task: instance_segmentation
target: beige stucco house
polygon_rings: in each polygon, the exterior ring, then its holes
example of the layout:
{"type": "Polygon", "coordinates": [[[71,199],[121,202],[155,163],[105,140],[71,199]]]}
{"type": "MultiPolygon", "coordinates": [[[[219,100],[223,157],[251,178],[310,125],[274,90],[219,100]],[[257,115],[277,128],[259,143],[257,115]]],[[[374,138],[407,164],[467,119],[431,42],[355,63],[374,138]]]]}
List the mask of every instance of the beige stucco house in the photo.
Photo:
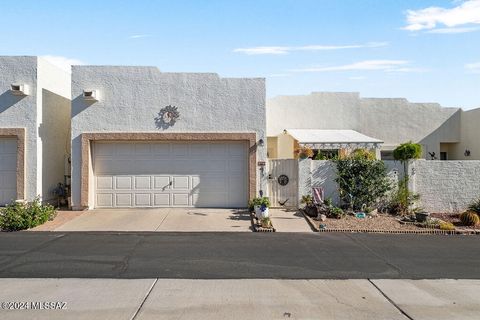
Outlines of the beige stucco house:
{"type": "Polygon", "coordinates": [[[480,159],[480,144],[478,124],[480,119],[480,109],[465,111],[459,108],[446,108],[434,103],[412,103],[405,99],[375,98],[363,98],[356,93],[316,92],[309,95],[289,96],[280,96],[267,100],[267,121],[268,157],[274,159],[287,159],[295,157],[295,149],[303,145],[322,150],[350,150],[363,146],[376,151],[379,158],[392,159],[392,150],[400,144],[409,140],[420,143],[423,147],[423,159],[468,160],[480,159]],[[303,130],[302,138],[298,136],[298,129],[303,130]],[[344,133],[349,132],[349,136],[344,133]]]}

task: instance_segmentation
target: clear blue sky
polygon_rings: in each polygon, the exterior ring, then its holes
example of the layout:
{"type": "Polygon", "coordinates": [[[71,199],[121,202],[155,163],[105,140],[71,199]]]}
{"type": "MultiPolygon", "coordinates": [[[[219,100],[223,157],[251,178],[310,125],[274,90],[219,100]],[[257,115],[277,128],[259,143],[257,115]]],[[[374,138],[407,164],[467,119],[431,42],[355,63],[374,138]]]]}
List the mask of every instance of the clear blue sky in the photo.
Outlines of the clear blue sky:
{"type": "Polygon", "coordinates": [[[131,1],[52,1],[24,0],[2,4],[0,24],[2,35],[0,55],[48,55],[77,60],[86,64],[129,65],[152,65],[169,72],[215,72],[225,77],[267,77],[267,97],[283,94],[307,94],[313,91],[359,91],[363,97],[405,97],[414,102],[438,102],[445,106],[469,108],[480,106],[480,1],[358,0],[323,1],[319,0],[192,1],[131,1]]]}

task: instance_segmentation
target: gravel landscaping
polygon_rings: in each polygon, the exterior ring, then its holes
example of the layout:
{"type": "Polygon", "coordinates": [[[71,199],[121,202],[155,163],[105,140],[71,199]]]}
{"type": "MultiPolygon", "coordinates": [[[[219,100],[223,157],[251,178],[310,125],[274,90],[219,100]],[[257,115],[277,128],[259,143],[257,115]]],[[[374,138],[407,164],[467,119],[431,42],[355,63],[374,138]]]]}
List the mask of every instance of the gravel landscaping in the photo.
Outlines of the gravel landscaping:
{"type": "MultiPolygon", "coordinates": [[[[429,228],[413,223],[403,223],[399,221],[399,217],[388,214],[382,214],[380,213],[376,216],[368,216],[364,218],[359,218],[349,215],[346,216],[340,219],[332,218],[328,218],[324,221],[317,220],[304,215],[311,225],[313,223],[314,228],[321,231],[341,231],[346,232],[350,231],[373,232],[383,232],[381,231],[399,233],[403,232],[408,233],[415,232],[424,233],[433,232],[431,233],[444,232],[437,228],[429,228]],[[321,225],[325,226],[322,229],[321,225]]],[[[458,218],[458,215],[438,214],[431,214],[432,218],[440,219],[444,221],[451,222],[455,225],[456,229],[455,231],[480,231],[471,227],[467,227],[463,226],[458,218]]],[[[447,231],[446,233],[451,233],[447,231]]]]}

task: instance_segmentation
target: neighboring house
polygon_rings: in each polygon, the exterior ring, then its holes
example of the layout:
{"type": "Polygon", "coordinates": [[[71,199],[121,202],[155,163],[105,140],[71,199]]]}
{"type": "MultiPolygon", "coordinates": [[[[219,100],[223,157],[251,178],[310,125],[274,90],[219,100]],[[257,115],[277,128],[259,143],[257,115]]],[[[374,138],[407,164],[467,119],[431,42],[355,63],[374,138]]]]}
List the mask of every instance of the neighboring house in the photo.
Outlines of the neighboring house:
{"type": "Polygon", "coordinates": [[[266,181],[263,166],[266,159],[265,79],[239,79],[221,78],[216,74],[162,73],[155,67],[74,66],[72,70],[72,113],[71,118],[72,134],[72,204],[74,209],[124,207],[247,207],[247,201],[265,189],[266,181]]]}
{"type": "Polygon", "coordinates": [[[14,57],[5,56],[0,58],[0,207],[14,200],[21,199],[31,200],[37,196],[41,197],[44,202],[53,198],[52,190],[65,179],[65,158],[70,149],[68,136],[70,124],[69,118],[70,112],[70,74],[50,64],[42,58],[22,56],[14,57]]]}
{"type": "MultiPolygon", "coordinates": [[[[373,141],[379,140],[384,143],[379,146],[382,159],[393,159],[392,151],[399,144],[410,140],[422,144],[424,152],[423,158],[431,160],[433,155],[436,159],[480,159],[480,148],[478,136],[479,130],[475,128],[480,118],[480,113],[478,109],[465,112],[458,108],[445,108],[433,103],[411,103],[404,99],[374,98],[360,98],[358,93],[342,93],[320,92],[302,96],[278,96],[267,101],[267,120],[268,154],[269,158],[293,158],[295,148],[303,143],[288,133],[298,129],[313,129],[311,136],[318,135],[318,130],[327,130],[329,139],[333,136],[343,137],[342,130],[353,130],[373,141]]],[[[350,140],[338,141],[337,146],[331,143],[336,139],[325,141],[308,141],[310,145],[314,143],[320,146],[326,142],[330,142],[329,149],[341,149],[350,142],[355,142],[355,136],[350,140]]],[[[350,149],[356,145],[351,143],[350,149]]]]}

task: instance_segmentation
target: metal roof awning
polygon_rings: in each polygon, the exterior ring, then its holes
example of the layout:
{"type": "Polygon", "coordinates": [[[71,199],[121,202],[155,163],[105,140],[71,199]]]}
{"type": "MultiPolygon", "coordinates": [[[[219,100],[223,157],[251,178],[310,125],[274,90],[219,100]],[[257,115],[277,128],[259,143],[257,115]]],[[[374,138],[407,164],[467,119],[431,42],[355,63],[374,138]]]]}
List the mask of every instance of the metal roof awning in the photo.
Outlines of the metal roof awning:
{"type": "Polygon", "coordinates": [[[286,133],[293,137],[301,146],[305,146],[314,149],[353,149],[360,148],[379,149],[383,143],[381,140],[367,136],[354,130],[334,130],[312,129],[286,129],[286,133]]]}

